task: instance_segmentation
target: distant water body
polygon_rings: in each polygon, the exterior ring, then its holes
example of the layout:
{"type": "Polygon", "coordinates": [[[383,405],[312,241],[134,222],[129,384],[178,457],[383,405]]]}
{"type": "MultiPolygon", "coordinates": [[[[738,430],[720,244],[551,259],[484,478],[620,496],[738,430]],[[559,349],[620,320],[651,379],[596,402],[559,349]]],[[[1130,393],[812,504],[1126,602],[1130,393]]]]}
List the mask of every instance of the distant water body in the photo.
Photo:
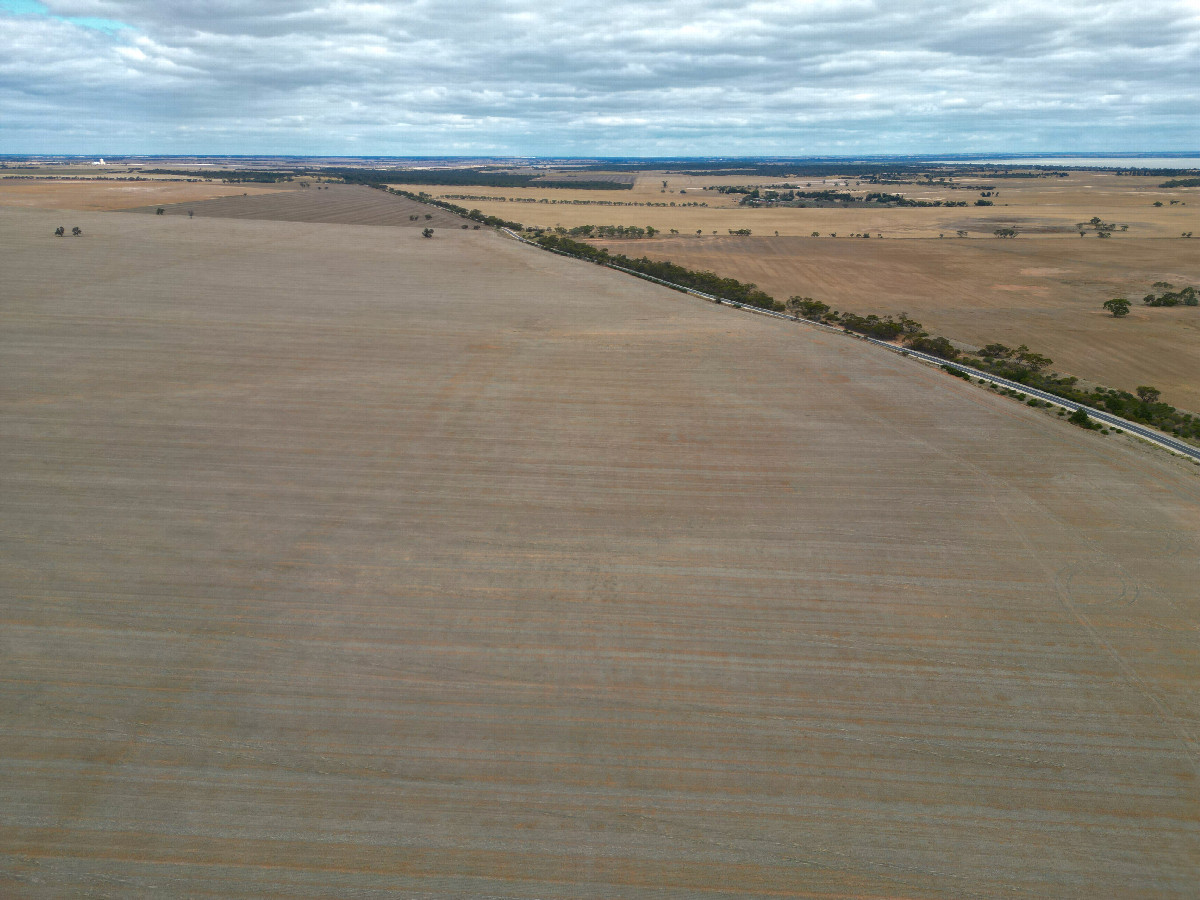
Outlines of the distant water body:
{"type": "Polygon", "coordinates": [[[1200,157],[1131,157],[1114,156],[1110,157],[1028,157],[1020,158],[1008,157],[996,158],[944,160],[938,162],[968,165],[988,165],[1086,167],[1121,168],[1186,169],[1200,168],[1200,157]]]}

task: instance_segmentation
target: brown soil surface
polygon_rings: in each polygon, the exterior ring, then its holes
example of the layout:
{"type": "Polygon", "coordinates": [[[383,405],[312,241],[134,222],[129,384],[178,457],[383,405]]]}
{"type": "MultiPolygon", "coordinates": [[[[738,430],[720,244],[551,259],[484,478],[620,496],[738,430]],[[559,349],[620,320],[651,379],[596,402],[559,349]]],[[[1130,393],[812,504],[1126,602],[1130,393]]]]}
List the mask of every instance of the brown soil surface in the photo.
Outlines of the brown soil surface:
{"type": "Polygon", "coordinates": [[[293,188],[247,184],[193,183],[174,180],[151,180],[132,182],[112,180],[69,181],[12,179],[0,181],[0,206],[79,211],[127,210],[152,204],[188,203],[219,197],[272,194],[293,188]]]}
{"type": "Polygon", "coordinates": [[[853,340],[738,312],[479,232],[450,231],[433,239],[382,228],[82,213],[83,238],[54,239],[52,214],[0,209],[6,260],[0,315],[0,635],[0,864],[7,896],[370,897],[1193,897],[1200,877],[1200,655],[1200,470],[1124,438],[1093,433],[853,340]]]}
{"type": "Polygon", "coordinates": [[[615,252],[661,259],[755,283],[782,301],[793,295],[811,296],[838,308],[863,314],[907,312],[932,331],[978,346],[997,341],[1013,346],[1023,343],[1055,360],[1055,369],[1130,392],[1143,383],[1160,387],[1166,400],[1181,408],[1200,411],[1200,308],[1146,308],[1140,301],[1158,280],[1200,287],[1200,240],[1076,239],[1068,241],[1026,239],[906,240],[730,237],[705,239],[669,238],[601,243],[615,252]],[[1102,309],[1102,302],[1118,295],[1130,299],[1134,309],[1126,319],[1115,320],[1102,309]]]}
{"type": "MultiPolygon", "coordinates": [[[[467,221],[460,217],[428,205],[370,188],[354,185],[330,185],[285,191],[276,191],[265,195],[228,197],[195,204],[179,204],[165,208],[165,215],[186,215],[190,212],[199,217],[204,217],[353,225],[450,228],[460,229],[467,221]]],[[[136,212],[156,212],[154,207],[146,207],[136,212]]]]}

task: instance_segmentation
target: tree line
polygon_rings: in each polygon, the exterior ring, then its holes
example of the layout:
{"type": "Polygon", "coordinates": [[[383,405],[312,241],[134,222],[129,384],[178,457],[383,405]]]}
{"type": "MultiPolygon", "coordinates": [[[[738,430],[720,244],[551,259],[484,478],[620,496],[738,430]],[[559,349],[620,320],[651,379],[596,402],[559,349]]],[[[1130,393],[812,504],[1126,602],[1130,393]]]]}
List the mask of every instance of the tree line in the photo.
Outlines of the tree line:
{"type": "Polygon", "coordinates": [[[741,205],[756,205],[764,203],[779,205],[797,204],[803,209],[809,202],[839,205],[866,205],[896,207],[966,207],[966,201],[929,200],[911,199],[899,194],[880,192],[870,192],[861,197],[848,192],[829,190],[812,191],[788,189],[781,190],[741,185],[722,186],[714,187],[719,194],[742,194],[741,205]]]}
{"type": "Polygon", "coordinates": [[[670,262],[653,260],[643,256],[635,259],[556,234],[543,234],[536,238],[536,243],[547,249],[606,265],[615,266],[750,306],[782,312],[784,306],[754,284],[719,276],[712,272],[691,270],[670,262]]]}

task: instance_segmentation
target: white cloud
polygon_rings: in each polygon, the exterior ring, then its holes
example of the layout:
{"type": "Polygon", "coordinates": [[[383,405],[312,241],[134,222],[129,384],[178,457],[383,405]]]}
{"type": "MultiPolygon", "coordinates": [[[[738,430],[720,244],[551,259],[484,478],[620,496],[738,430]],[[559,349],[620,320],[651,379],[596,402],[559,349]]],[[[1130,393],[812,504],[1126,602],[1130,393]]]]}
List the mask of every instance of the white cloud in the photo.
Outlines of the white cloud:
{"type": "Polygon", "coordinates": [[[425,0],[390,2],[255,0],[43,0],[45,14],[10,14],[0,0],[0,152],[251,152],[411,154],[478,151],[538,154],[905,152],[1010,149],[1196,149],[1200,142],[1200,12],[1196,0],[1058,0],[927,0],[773,0],[769,2],[701,0],[622,1],[583,6],[563,0],[478,0],[470,6],[425,0]],[[98,19],[129,26],[105,31],[81,23],[98,19]]]}

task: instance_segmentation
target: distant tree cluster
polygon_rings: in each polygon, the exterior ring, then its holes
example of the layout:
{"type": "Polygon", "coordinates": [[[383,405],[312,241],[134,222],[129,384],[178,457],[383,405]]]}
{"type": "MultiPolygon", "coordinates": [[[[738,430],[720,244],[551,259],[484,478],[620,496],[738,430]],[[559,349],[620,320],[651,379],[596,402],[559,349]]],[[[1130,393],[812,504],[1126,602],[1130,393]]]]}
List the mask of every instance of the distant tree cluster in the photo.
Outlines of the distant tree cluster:
{"type": "Polygon", "coordinates": [[[1106,223],[1099,216],[1095,216],[1087,222],[1078,223],[1074,226],[1078,230],[1081,237],[1085,236],[1086,230],[1090,228],[1096,232],[1098,238],[1109,238],[1114,231],[1119,230],[1123,232],[1127,231],[1129,226],[1126,224],[1106,223]]]}
{"type": "Polygon", "coordinates": [[[345,182],[373,185],[389,180],[415,185],[459,186],[477,186],[499,188],[525,187],[566,188],[580,190],[607,191],[629,190],[633,187],[632,181],[573,179],[554,180],[540,174],[518,173],[485,169],[458,168],[454,169],[393,170],[343,168],[320,169],[322,175],[341,178],[345,182]]]}
{"type": "Polygon", "coordinates": [[[1174,285],[1164,281],[1154,282],[1153,287],[1161,290],[1161,294],[1149,293],[1143,299],[1144,305],[1151,307],[1171,307],[1179,305],[1190,306],[1200,306],[1200,298],[1198,298],[1196,288],[1187,286],[1179,290],[1174,290],[1174,285]]]}
{"type": "Polygon", "coordinates": [[[870,192],[862,196],[843,191],[828,190],[812,191],[790,189],[781,190],[742,185],[722,186],[713,187],[718,193],[743,195],[740,204],[750,206],[795,206],[804,208],[810,205],[821,206],[944,207],[966,207],[966,201],[958,201],[911,199],[895,193],[870,192]]]}

